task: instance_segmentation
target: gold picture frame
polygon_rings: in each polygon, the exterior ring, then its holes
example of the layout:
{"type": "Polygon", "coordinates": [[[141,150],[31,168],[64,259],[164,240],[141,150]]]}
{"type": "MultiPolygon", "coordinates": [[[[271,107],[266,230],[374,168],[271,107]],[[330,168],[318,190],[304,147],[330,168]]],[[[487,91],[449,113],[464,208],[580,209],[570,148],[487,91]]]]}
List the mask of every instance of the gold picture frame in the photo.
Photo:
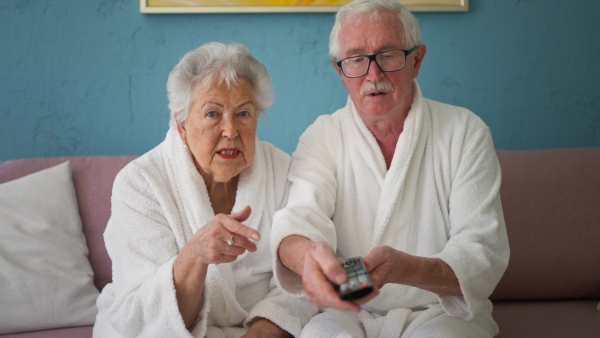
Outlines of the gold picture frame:
{"type": "MultiPolygon", "coordinates": [[[[352,0],[140,0],[140,7],[141,13],[153,14],[184,13],[258,13],[281,12],[335,12],[342,6],[352,0]]],[[[424,12],[437,12],[441,11],[460,12],[468,11],[468,0],[398,0],[411,11],[424,12]]]]}

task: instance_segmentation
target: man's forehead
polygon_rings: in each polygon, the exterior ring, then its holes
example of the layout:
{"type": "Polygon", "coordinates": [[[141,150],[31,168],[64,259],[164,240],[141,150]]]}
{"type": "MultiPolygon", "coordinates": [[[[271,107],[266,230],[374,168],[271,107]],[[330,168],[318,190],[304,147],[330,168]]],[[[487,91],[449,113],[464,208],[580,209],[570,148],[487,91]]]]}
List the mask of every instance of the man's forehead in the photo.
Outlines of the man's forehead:
{"type": "Polygon", "coordinates": [[[392,13],[383,13],[377,17],[373,18],[368,15],[358,15],[350,16],[342,22],[339,33],[341,53],[346,56],[350,55],[367,54],[396,49],[402,49],[404,46],[404,36],[401,23],[398,18],[392,13]]]}

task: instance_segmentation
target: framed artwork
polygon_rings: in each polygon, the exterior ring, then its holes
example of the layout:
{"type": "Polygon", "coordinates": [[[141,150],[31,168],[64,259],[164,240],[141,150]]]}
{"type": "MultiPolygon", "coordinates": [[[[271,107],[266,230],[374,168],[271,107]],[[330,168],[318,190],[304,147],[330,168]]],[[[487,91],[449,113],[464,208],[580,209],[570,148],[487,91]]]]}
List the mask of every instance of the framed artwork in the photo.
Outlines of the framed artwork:
{"type": "MultiPolygon", "coordinates": [[[[352,0],[140,0],[140,8],[142,13],[253,13],[278,12],[335,12],[342,6],[350,2],[352,0]]],[[[468,0],[398,0],[411,11],[468,11],[468,0]]]]}

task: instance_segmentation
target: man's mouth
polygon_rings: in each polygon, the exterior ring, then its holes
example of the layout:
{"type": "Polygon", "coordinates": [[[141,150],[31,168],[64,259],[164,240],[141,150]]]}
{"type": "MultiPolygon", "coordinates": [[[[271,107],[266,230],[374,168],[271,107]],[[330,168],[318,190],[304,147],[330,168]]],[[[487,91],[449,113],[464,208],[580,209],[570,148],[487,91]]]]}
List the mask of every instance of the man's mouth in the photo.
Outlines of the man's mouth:
{"type": "Polygon", "coordinates": [[[394,87],[392,85],[388,80],[383,80],[374,83],[372,82],[368,82],[364,84],[360,89],[360,94],[364,96],[376,97],[391,93],[394,91],[394,87]]]}

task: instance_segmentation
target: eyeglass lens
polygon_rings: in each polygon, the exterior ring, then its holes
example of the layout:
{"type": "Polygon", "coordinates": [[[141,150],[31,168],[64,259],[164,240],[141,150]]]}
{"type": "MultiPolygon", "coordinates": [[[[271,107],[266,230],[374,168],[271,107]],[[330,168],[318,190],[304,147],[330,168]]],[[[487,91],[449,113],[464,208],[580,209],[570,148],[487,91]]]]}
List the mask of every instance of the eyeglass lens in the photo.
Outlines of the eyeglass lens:
{"type": "MultiPolygon", "coordinates": [[[[396,71],[402,69],[405,64],[405,54],[401,49],[396,51],[389,51],[381,53],[375,55],[375,60],[380,69],[387,72],[396,71]]],[[[371,62],[369,56],[358,56],[348,58],[342,61],[341,66],[346,77],[359,77],[365,75],[368,71],[371,62]]]]}

